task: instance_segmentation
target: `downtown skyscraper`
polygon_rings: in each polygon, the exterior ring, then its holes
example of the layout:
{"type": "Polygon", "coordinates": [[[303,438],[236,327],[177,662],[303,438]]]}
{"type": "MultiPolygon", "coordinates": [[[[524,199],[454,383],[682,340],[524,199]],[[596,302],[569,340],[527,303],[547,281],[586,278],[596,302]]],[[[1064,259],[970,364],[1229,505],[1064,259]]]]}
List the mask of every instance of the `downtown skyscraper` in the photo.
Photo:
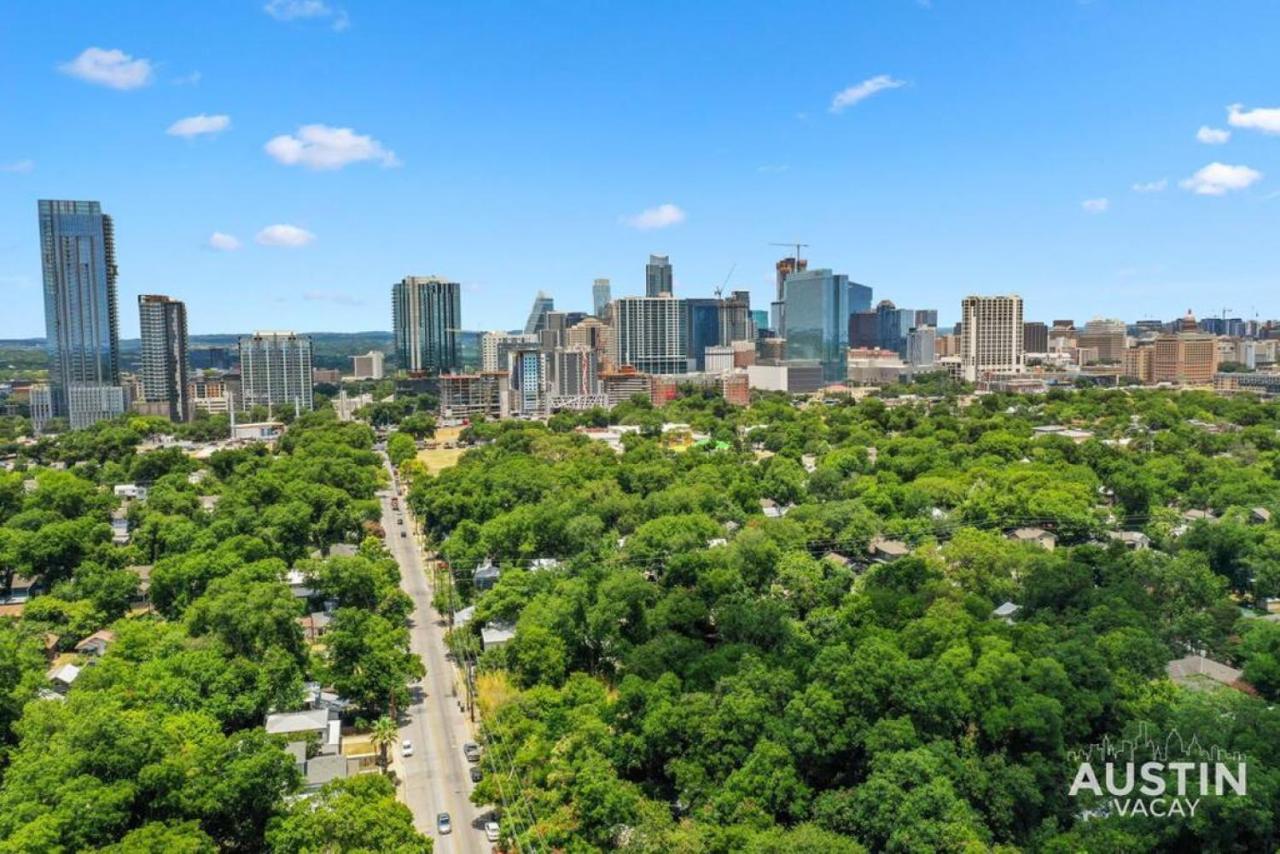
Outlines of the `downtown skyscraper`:
{"type": "Polygon", "coordinates": [[[190,376],[187,315],[184,302],[161,295],[140,295],[138,299],[142,355],[141,364],[141,380],[144,397],[148,403],[165,404],[168,417],[174,421],[184,421],[189,417],[188,396],[188,384],[190,376]]]}
{"type": "Polygon", "coordinates": [[[646,266],[646,297],[652,297],[673,294],[673,269],[668,256],[650,255],[648,264],[646,266]]]}
{"type": "Polygon", "coordinates": [[[408,276],[392,286],[393,328],[397,359],[401,370],[439,374],[453,372],[461,367],[456,336],[461,326],[460,285],[437,277],[408,276]]]}
{"type": "Polygon", "coordinates": [[[289,331],[257,331],[239,339],[239,348],[243,402],[239,409],[247,410],[254,406],[267,406],[272,415],[281,407],[292,408],[295,412],[308,411],[313,409],[312,362],[312,345],[310,337],[289,331]]]}
{"type": "Polygon", "coordinates": [[[593,302],[593,314],[598,318],[604,319],[608,305],[611,301],[611,284],[609,279],[605,278],[598,278],[594,280],[592,288],[593,302]]]}
{"type": "Polygon", "coordinates": [[[781,321],[788,362],[815,362],[821,365],[824,380],[828,382],[843,380],[847,374],[850,316],[869,309],[872,296],[872,288],[849,280],[846,275],[833,273],[829,268],[799,271],[788,274],[784,283],[781,321]]]}
{"type": "Polygon", "coordinates": [[[117,298],[117,274],[113,223],[96,201],[39,200],[38,209],[46,326],[46,347],[49,359],[49,409],[51,416],[67,418],[73,430],[124,412],[124,397],[120,382],[117,298]]]}
{"type": "Polygon", "coordinates": [[[1025,366],[1023,318],[1023,303],[1020,296],[983,296],[971,295],[963,299],[960,341],[960,350],[963,378],[970,383],[992,375],[1022,374],[1025,366]]]}

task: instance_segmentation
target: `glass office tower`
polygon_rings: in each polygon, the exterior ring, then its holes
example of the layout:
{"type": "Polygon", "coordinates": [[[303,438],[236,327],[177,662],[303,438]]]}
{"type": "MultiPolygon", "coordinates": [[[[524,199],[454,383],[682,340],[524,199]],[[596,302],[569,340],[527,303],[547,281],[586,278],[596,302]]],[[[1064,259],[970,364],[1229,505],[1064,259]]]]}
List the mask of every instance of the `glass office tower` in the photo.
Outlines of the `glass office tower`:
{"type": "Polygon", "coordinates": [[[852,314],[870,309],[872,288],[849,281],[847,276],[833,273],[830,269],[815,269],[789,273],[784,283],[782,322],[788,361],[815,361],[821,364],[824,382],[842,381],[847,375],[847,350],[849,346],[849,319],[852,314]]]}
{"type": "Polygon", "coordinates": [[[610,280],[606,278],[598,278],[594,280],[592,289],[593,299],[593,312],[596,317],[603,319],[608,305],[611,300],[611,287],[610,280]]]}
{"type": "Polygon", "coordinates": [[[96,201],[38,200],[38,206],[52,415],[68,418],[71,428],[77,429],[123,412],[124,402],[120,381],[117,300],[117,273],[112,222],[96,201]]]}
{"type": "Polygon", "coordinates": [[[650,255],[649,262],[646,266],[646,297],[656,297],[673,294],[673,269],[668,256],[650,255]]]}
{"type": "Polygon", "coordinates": [[[688,344],[687,354],[690,371],[699,372],[705,370],[705,349],[710,346],[714,347],[721,343],[721,300],[710,298],[690,298],[683,301],[688,314],[687,324],[688,344]]]}

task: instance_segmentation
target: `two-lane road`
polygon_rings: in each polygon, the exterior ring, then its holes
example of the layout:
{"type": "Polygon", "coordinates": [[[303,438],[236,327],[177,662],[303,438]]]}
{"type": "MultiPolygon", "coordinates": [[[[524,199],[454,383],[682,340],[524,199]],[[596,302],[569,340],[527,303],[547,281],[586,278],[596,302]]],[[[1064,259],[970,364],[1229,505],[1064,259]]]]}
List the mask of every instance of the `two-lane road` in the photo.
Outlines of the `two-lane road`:
{"type": "Polygon", "coordinates": [[[422,558],[411,529],[412,521],[404,510],[391,509],[392,490],[379,495],[388,548],[399,563],[403,588],[415,603],[410,619],[411,649],[422,657],[428,676],[414,689],[412,705],[402,712],[400,739],[412,741],[413,755],[407,758],[398,755],[402,778],[401,797],[413,813],[416,828],[434,838],[436,852],[464,852],[468,854],[488,854],[492,849],[485,837],[481,816],[486,812],[470,804],[470,766],[462,753],[462,745],[471,738],[464,714],[460,711],[455,682],[455,670],[445,656],[443,621],[431,606],[431,589],[422,558]],[[435,816],[443,811],[449,813],[453,827],[450,834],[439,834],[435,816]]]}

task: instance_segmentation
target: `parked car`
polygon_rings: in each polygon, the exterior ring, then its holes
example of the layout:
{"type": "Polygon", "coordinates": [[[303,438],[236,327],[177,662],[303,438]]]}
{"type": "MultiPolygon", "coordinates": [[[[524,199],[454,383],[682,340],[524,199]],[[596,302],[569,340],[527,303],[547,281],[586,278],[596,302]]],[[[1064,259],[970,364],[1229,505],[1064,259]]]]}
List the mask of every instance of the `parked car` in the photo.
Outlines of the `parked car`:
{"type": "Polygon", "coordinates": [[[477,783],[481,781],[483,777],[483,770],[478,766],[474,765],[469,768],[470,779],[473,783],[477,783]]]}
{"type": "Polygon", "coordinates": [[[463,745],[463,750],[465,758],[471,762],[478,762],[480,758],[480,748],[478,744],[472,742],[468,742],[463,745]]]}
{"type": "Polygon", "coordinates": [[[487,821],[484,826],[484,830],[486,837],[489,842],[495,842],[499,841],[500,835],[500,828],[498,823],[494,821],[487,821]]]}
{"type": "Polygon", "coordinates": [[[400,534],[401,538],[407,538],[407,534],[406,532],[402,530],[400,534]]]}
{"type": "Polygon", "coordinates": [[[407,758],[413,755],[413,746],[411,740],[405,739],[402,745],[402,755],[407,758]]]}
{"type": "Polygon", "coordinates": [[[451,833],[451,821],[449,813],[440,813],[437,817],[437,829],[440,834],[447,834],[451,833]]]}

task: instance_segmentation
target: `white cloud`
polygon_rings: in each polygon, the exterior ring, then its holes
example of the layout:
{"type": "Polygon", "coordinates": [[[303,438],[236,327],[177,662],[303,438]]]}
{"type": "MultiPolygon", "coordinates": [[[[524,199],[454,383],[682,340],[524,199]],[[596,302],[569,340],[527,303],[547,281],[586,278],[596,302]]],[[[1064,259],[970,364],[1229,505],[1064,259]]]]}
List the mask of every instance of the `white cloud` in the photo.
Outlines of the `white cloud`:
{"type": "Polygon", "coordinates": [[[1228,124],[1235,127],[1258,130],[1268,134],[1280,134],[1280,108],[1257,108],[1245,111],[1242,104],[1233,104],[1228,107],[1228,124]]]}
{"type": "Polygon", "coordinates": [[[338,33],[347,29],[350,22],[348,14],[345,10],[331,6],[323,0],[271,0],[263,8],[266,13],[277,20],[284,21],[311,19],[332,19],[331,28],[338,33]]]}
{"type": "Polygon", "coordinates": [[[208,238],[207,245],[211,248],[220,251],[233,251],[238,250],[241,246],[240,240],[234,236],[229,234],[215,231],[208,238]]]}
{"type": "Polygon", "coordinates": [[[1167,188],[1168,182],[1167,178],[1161,178],[1153,181],[1136,183],[1132,185],[1132,190],[1141,193],[1150,193],[1163,191],[1167,188]]]}
{"type": "Polygon", "coordinates": [[[0,164],[0,172],[9,173],[26,174],[35,170],[35,161],[28,159],[24,159],[3,164],[0,164]]]}
{"type": "Polygon", "coordinates": [[[1230,138],[1231,132],[1227,130],[1223,129],[1212,128],[1208,126],[1201,126],[1196,133],[1196,139],[1201,143],[1213,145],[1226,143],[1230,138]]]}
{"type": "Polygon", "coordinates": [[[1104,197],[1097,198],[1084,200],[1081,204],[1082,209],[1088,213],[1097,214],[1105,212],[1109,209],[1110,201],[1104,197]]]}
{"type": "Polygon", "coordinates": [[[838,113],[881,91],[898,88],[906,85],[905,81],[895,79],[887,75],[878,75],[846,88],[835,95],[829,108],[831,113],[838,113]]]}
{"type": "Polygon", "coordinates": [[[265,246],[296,248],[304,246],[312,242],[315,238],[314,234],[302,228],[289,224],[274,224],[259,231],[255,238],[256,242],[265,246]]]}
{"type": "Polygon", "coordinates": [[[379,161],[385,168],[401,165],[396,155],[370,136],[357,134],[351,128],[337,128],[319,124],[300,126],[296,136],[287,134],[274,137],[265,144],[264,150],[277,161],[286,165],[302,165],[313,170],[333,170],[360,161],[379,161]]]}
{"type": "Polygon", "coordinates": [[[190,85],[198,85],[202,79],[202,73],[198,70],[186,75],[175,78],[171,81],[173,85],[183,86],[190,85]]]}
{"type": "Polygon", "coordinates": [[[327,17],[333,13],[330,7],[321,0],[271,0],[264,7],[265,12],[278,20],[286,21],[290,20],[323,17],[327,17]]]}
{"type": "Polygon", "coordinates": [[[1213,162],[1200,169],[1192,176],[1180,182],[1180,186],[1197,194],[1221,196],[1230,191],[1244,189],[1262,178],[1262,173],[1249,167],[1241,165],[1230,165],[1217,162],[1213,162]]]}
{"type": "Polygon", "coordinates": [[[205,134],[216,134],[230,127],[231,122],[228,115],[212,115],[200,114],[181,119],[172,124],[166,131],[167,135],[180,136],[188,139],[205,134]]]}
{"type": "Polygon", "coordinates": [[[105,50],[97,47],[89,47],[73,60],[58,66],[61,72],[88,82],[122,90],[137,88],[151,84],[153,71],[149,60],[141,58],[136,59],[118,49],[105,50]]]}
{"type": "Polygon", "coordinates": [[[624,224],[636,229],[645,230],[661,229],[681,223],[686,219],[686,213],[675,204],[665,203],[658,206],[644,210],[638,214],[622,217],[621,220],[624,224]]]}

